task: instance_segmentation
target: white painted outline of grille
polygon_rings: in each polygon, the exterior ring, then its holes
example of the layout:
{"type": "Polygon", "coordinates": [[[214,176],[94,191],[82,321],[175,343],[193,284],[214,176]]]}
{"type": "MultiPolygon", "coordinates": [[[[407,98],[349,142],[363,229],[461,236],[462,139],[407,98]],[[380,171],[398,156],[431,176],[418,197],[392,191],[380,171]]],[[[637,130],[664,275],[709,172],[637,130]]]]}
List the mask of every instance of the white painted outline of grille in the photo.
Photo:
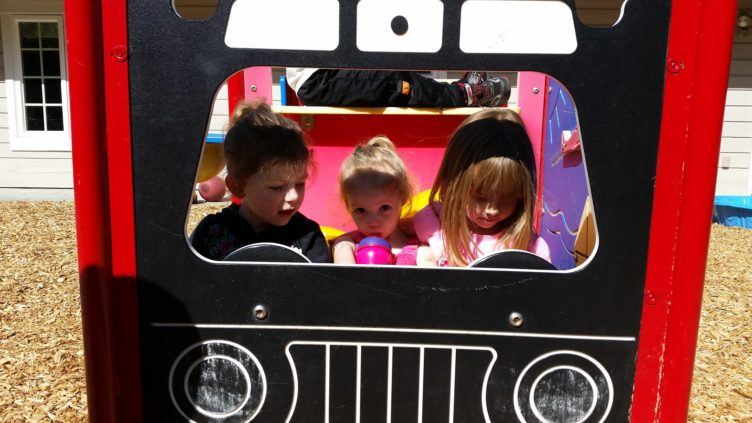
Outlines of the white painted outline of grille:
{"type": "Polygon", "coordinates": [[[211,418],[224,418],[234,415],[244,407],[250,398],[251,392],[251,382],[249,373],[239,361],[228,356],[222,355],[213,355],[211,356],[205,356],[193,362],[188,368],[185,373],[184,382],[184,390],[186,397],[193,407],[201,414],[211,418]],[[246,391],[242,403],[229,412],[221,413],[211,412],[204,409],[194,402],[189,392],[188,381],[190,375],[197,365],[211,359],[220,359],[229,361],[241,370],[246,381],[246,391]]]}
{"type": "Polygon", "coordinates": [[[180,407],[175,398],[172,386],[172,382],[177,365],[182,358],[189,352],[195,348],[203,345],[214,344],[223,344],[235,347],[249,355],[254,363],[258,368],[262,383],[262,397],[256,409],[247,421],[252,421],[261,410],[265,401],[267,386],[267,380],[263,368],[255,355],[246,348],[236,343],[230,341],[214,339],[195,343],[189,346],[182,351],[173,362],[168,377],[168,390],[173,404],[180,414],[188,421],[192,421],[183,411],[180,407]]]}
{"type": "MultiPolygon", "coordinates": [[[[353,342],[300,341],[292,341],[285,347],[285,354],[292,370],[294,391],[291,407],[285,422],[289,423],[297,405],[298,387],[297,369],[289,349],[295,345],[302,345],[325,346],[327,350],[331,346],[353,346],[358,348],[358,366],[356,380],[360,382],[361,372],[360,351],[362,347],[387,347],[389,352],[388,365],[387,410],[391,410],[391,381],[393,348],[402,348],[435,349],[450,350],[452,355],[451,381],[454,382],[455,364],[454,358],[457,350],[487,351],[491,353],[492,358],[485,373],[481,395],[482,399],[482,406],[485,422],[490,423],[490,419],[486,402],[487,387],[491,371],[498,358],[497,352],[492,347],[486,347],[459,345],[383,343],[353,342]]],[[[454,392],[452,388],[452,395],[449,402],[450,410],[454,411],[454,392]]],[[[325,394],[325,403],[328,410],[329,398],[328,385],[325,394]]],[[[360,386],[358,382],[356,398],[360,399],[360,386]]],[[[422,376],[419,381],[419,390],[422,391],[423,379],[422,376]]],[[[357,408],[356,422],[360,422],[359,408],[357,408]]],[[[326,369],[329,374],[329,356],[327,355],[326,369]]],[[[329,423],[327,412],[325,418],[325,423],[329,423]]],[[[390,422],[390,417],[388,413],[386,422],[390,422]]],[[[454,418],[450,413],[450,423],[454,418]]],[[[423,371],[421,362],[421,375],[423,371]]]]}
{"type": "Polygon", "coordinates": [[[576,421],[575,423],[582,423],[592,414],[597,404],[597,400],[599,393],[599,391],[592,377],[586,372],[579,367],[566,365],[561,365],[550,368],[540,374],[534,381],[530,389],[529,400],[529,404],[534,415],[541,421],[547,423],[554,423],[542,416],[535,403],[534,398],[534,394],[538,384],[543,377],[558,370],[572,370],[584,376],[590,385],[593,393],[593,399],[589,408],[584,417],[576,421]]]}
{"type": "Polygon", "coordinates": [[[521,422],[526,423],[526,421],[522,415],[518,400],[520,383],[527,372],[533,365],[542,360],[555,355],[565,355],[563,354],[574,355],[586,359],[592,363],[601,371],[607,382],[609,399],[608,400],[608,404],[603,416],[599,423],[601,423],[605,421],[609,414],[613,403],[614,390],[612,381],[608,373],[603,365],[592,357],[586,354],[577,351],[569,350],[557,350],[539,356],[528,364],[519,375],[515,385],[513,396],[513,403],[516,415],[521,422]]]}

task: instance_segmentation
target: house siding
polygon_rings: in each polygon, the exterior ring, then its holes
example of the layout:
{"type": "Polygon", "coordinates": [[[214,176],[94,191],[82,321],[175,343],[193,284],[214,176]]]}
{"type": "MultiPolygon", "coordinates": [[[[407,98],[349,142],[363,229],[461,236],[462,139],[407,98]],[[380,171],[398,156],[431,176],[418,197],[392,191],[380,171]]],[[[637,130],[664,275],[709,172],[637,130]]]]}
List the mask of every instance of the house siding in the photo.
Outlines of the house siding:
{"type": "MultiPolygon", "coordinates": [[[[8,91],[12,87],[6,83],[5,54],[12,54],[3,50],[2,31],[0,31],[0,200],[73,199],[72,157],[71,152],[19,151],[13,151],[10,147],[10,133],[8,91]]],[[[11,1],[0,7],[0,13],[25,14],[44,14],[57,15],[62,14],[63,1],[11,1]]]]}
{"type": "MultiPolygon", "coordinates": [[[[752,173],[750,163],[752,155],[752,30],[745,33],[737,31],[734,41],[729,81],[729,87],[726,100],[716,191],[716,195],[752,195],[752,173]]],[[[739,0],[739,10],[752,15],[752,0],[739,0]]]]}

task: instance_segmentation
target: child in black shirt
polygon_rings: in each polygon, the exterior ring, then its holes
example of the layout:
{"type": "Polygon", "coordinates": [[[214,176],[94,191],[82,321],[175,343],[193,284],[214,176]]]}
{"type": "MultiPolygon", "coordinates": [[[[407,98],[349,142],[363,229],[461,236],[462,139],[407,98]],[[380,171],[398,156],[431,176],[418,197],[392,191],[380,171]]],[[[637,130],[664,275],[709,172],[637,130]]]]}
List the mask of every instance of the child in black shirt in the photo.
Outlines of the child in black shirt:
{"type": "Polygon", "coordinates": [[[331,262],[327,243],[317,223],[308,219],[298,211],[304,199],[308,170],[312,163],[311,153],[304,140],[302,130],[295,122],[274,113],[268,105],[262,102],[240,104],[232,115],[230,128],[224,140],[224,153],[227,163],[226,185],[233,195],[242,199],[241,204],[229,206],[219,213],[205,217],[191,235],[191,244],[202,256],[215,260],[222,260],[233,251],[246,245],[262,242],[273,242],[293,248],[315,263],[331,262]]]}

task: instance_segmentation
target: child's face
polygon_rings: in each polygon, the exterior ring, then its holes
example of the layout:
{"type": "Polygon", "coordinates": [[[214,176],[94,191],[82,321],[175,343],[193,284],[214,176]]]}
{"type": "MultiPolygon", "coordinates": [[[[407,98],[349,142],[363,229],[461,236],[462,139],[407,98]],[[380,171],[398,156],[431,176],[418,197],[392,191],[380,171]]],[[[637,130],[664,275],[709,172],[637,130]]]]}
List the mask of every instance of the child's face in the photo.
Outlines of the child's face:
{"type": "Polygon", "coordinates": [[[400,216],[401,206],[401,200],[396,192],[390,189],[370,189],[351,194],[348,198],[348,210],[358,230],[367,236],[375,236],[383,238],[388,238],[397,228],[400,216]]]}
{"type": "Polygon", "coordinates": [[[251,223],[258,229],[268,226],[283,226],[287,224],[303,203],[308,175],[306,166],[302,165],[295,166],[277,165],[258,172],[250,176],[245,183],[244,190],[243,205],[251,219],[251,223]]]}
{"type": "Polygon", "coordinates": [[[491,198],[475,195],[471,195],[467,207],[467,216],[471,223],[474,232],[484,234],[493,234],[498,232],[498,225],[513,214],[518,204],[519,198],[491,198]]]}

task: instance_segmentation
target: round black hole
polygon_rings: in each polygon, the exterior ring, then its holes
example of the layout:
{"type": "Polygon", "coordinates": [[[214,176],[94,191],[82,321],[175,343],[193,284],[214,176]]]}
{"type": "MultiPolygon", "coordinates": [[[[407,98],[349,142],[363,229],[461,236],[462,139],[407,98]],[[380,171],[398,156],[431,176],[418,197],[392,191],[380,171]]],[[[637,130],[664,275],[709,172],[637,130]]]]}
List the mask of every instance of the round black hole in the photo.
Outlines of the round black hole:
{"type": "Polygon", "coordinates": [[[404,16],[398,15],[392,19],[391,24],[391,28],[396,35],[401,36],[405,34],[408,30],[408,21],[404,16]]]}

